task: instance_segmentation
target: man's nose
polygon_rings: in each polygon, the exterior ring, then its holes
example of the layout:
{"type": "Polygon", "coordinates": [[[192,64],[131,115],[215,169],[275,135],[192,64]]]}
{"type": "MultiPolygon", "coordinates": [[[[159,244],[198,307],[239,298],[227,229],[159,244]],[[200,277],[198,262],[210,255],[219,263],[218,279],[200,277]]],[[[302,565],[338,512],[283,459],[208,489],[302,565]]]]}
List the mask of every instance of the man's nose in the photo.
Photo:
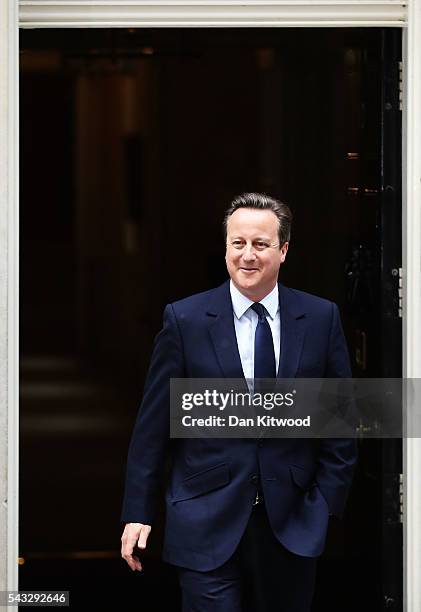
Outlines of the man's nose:
{"type": "Polygon", "coordinates": [[[244,260],[248,261],[253,260],[256,258],[256,253],[254,248],[252,244],[246,244],[244,247],[242,255],[244,260]]]}

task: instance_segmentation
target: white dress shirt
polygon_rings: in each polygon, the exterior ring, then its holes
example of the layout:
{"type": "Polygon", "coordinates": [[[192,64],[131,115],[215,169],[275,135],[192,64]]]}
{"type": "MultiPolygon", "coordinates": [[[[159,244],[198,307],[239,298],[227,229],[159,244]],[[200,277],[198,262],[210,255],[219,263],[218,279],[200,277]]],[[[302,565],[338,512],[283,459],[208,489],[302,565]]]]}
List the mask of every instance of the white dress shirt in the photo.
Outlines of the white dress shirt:
{"type": "MultiPolygon", "coordinates": [[[[254,378],[254,349],[255,333],[258,321],[258,316],[256,312],[250,308],[254,302],[242,294],[230,280],[230,291],[233,309],[234,322],[237,342],[243,371],[245,378],[251,382],[254,378]]],[[[273,338],[276,367],[276,372],[278,372],[280,351],[280,319],[279,296],[278,286],[276,284],[272,291],[259,302],[266,308],[268,314],[266,317],[271,329],[273,338]]]]}

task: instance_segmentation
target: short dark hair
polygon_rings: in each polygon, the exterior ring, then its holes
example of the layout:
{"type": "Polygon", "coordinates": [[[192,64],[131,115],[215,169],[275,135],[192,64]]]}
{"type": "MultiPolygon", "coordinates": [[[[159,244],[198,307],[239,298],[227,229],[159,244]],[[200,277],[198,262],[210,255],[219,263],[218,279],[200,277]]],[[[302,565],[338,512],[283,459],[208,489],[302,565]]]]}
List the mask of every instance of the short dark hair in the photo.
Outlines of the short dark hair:
{"type": "Polygon", "coordinates": [[[265,194],[257,193],[243,193],[233,199],[229,207],[226,211],[223,222],[225,241],[227,237],[227,224],[230,217],[238,208],[247,208],[272,211],[276,216],[278,220],[278,231],[279,247],[281,248],[285,243],[290,241],[292,218],[292,213],[288,206],[279,200],[265,194]]]}

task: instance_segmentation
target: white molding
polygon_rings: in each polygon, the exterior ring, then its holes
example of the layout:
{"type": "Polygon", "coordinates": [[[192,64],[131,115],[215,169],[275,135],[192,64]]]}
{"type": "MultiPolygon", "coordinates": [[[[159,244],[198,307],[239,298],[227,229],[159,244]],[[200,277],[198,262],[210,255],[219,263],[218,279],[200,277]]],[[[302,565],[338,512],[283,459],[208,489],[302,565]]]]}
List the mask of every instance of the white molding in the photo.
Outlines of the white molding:
{"type": "Polygon", "coordinates": [[[18,149],[18,11],[16,0],[6,0],[0,3],[0,138],[0,424],[0,488],[1,492],[0,523],[0,562],[1,566],[0,585],[1,590],[16,590],[18,586],[18,438],[19,431],[18,416],[18,358],[19,354],[18,331],[18,149]]]}
{"type": "MultiPolygon", "coordinates": [[[[404,378],[421,378],[421,0],[411,0],[408,12],[408,28],[404,35],[403,55],[404,59],[404,73],[403,170],[403,261],[404,287],[403,332],[404,378]]],[[[404,612],[419,612],[421,606],[421,438],[408,438],[404,444],[404,612]]]]}
{"type": "Polygon", "coordinates": [[[7,591],[18,589],[18,561],[19,549],[18,532],[19,510],[19,114],[17,100],[19,100],[19,48],[18,25],[18,6],[16,0],[9,0],[9,27],[8,54],[9,72],[8,105],[8,244],[7,250],[8,272],[8,438],[8,580],[7,591]]]}
{"type": "Polygon", "coordinates": [[[406,24],[407,0],[224,0],[155,0],[155,2],[143,0],[20,0],[20,26],[28,28],[91,27],[284,27],[380,27],[395,26],[401,27],[406,24]]]}

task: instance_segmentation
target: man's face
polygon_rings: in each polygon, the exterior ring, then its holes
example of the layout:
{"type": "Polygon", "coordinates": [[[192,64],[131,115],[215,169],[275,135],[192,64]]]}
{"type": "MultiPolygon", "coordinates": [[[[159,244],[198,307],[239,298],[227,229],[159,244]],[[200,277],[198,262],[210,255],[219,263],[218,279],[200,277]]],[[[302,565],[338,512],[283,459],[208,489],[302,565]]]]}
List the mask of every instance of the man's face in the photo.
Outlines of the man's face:
{"type": "Polygon", "coordinates": [[[273,289],[277,281],[280,265],[284,262],[288,248],[288,242],[279,249],[278,226],[278,219],[272,211],[248,208],[239,208],[229,218],[227,225],[227,238],[226,261],[228,272],[234,284],[240,292],[253,301],[260,301],[273,289]]]}

